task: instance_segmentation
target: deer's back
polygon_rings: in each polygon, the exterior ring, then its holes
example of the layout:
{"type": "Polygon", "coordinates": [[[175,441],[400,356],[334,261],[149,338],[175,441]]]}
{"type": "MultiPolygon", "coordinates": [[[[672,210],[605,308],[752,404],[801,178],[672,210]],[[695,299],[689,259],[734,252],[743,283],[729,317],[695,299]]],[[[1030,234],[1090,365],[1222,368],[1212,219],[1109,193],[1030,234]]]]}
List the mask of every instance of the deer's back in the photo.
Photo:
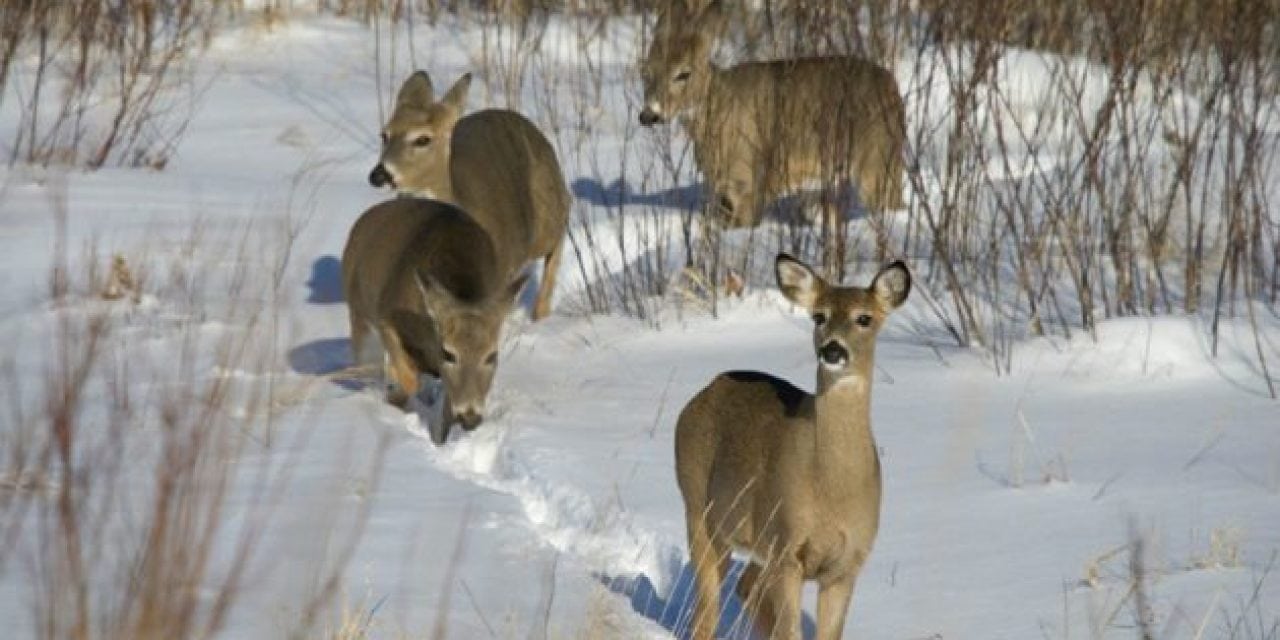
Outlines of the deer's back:
{"type": "Polygon", "coordinates": [[[351,230],[342,258],[344,293],[354,312],[368,318],[385,317],[398,308],[421,310],[421,297],[414,274],[428,274],[460,300],[479,300],[496,290],[503,281],[488,234],[465,211],[451,204],[418,198],[401,198],[374,205],[359,218],[351,230]]]}
{"type": "MultiPolygon", "coordinates": [[[[789,493],[807,491],[803,478],[790,476],[805,466],[802,462],[811,439],[814,410],[813,397],[786,381],[768,374],[751,371],[731,371],[719,375],[687,404],[676,423],[676,456],[677,478],[688,509],[698,512],[711,504],[711,521],[721,523],[745,537],[757,527],[751,525],[769,521],[772,509],[789,493]]],[[[742,537],[733,542],[742,547],[754,546],[752,540],[742,537]]]]}
{"type": "MultiPolygon", "coordinates": [[[[700,123],[705,141],[718,148],[710,150],[729,159],[773,154],[798,166],[793,170],[808,171],[826,149],[840,156],[857,149],[901,146],[904,108],[893,73],[873,62],[858,57],[826,57],[744,63],[719,71],[708,96],[708,108],[700,123]]],[[[779,166],[765,158],[767,166],[779,166]]]]}
{"type": "Polygon", "coordinates": [[[570,199],[554,150],[543,134],[523,116],[510,110],[491,109],[471,113],[457,122],[452,135],[450,169],[455,200],[490,233],[499,256],[507,265],[508,273],[520,268],[529,260],[550,252],[562,235],[566,226],[570,199]]]}

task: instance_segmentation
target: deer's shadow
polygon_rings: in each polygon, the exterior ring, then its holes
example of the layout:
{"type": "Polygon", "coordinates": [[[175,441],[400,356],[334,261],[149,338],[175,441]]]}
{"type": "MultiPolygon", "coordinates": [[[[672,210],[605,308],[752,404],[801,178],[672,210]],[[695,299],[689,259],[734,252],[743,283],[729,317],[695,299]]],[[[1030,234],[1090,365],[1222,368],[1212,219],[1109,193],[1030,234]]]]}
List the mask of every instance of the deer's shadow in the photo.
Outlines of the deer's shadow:
{"type": "Polygon", "coordinates": [[[342,283],[341,262],[335,255],[323,255],[313,261],[310,275],[306,283],[309,291],[306,302],[313,304],[332,304],[344,302],[342,283]]]}
{"type": "MultiPolygon", "coordinates": [[[[353,363],[351,347],[349,338],[323,338],[294,346],[287,352],[287,360],[291,369],[297,373],[316,376],[326,376],[337,373],[352,367],[353,363]]],[[[334,376],[331,381],[341,388],[352,391],[358,391],[367,387],[369,383],[354,376],[334,376]]]]}
{"type": "MultiPolygon", "coordinates": [[[[578,178],[571,184],[571,190],[576,199],[598,206],[649,206],[698,211],[706,207],[708,192],[706,183],[702,182],[644,193],[634,191],[621,177],[605,185],[601,180],[592,178],[578,178]]],[[[819,217],[813,212],[826,199],[835,198],[835,204],[847,221],[866,217],[868,210],[853,185],[841,185],[834,194],[825,193],[820,189],[801,189],[783,194],[763,205],[762,220],[772,220],[786,224],[811,224],[819,217]]]]}
{"type": "Polygon", "coordinates": [[[588,178],[578,178],[571,183],[571,191],[576,199],[598,206],[643,205],[667,207],[681,209],[696,209],[703,204],[706,186],[702,183],[681,186],[645,193],[636,192],[620,177],[605,185],[600,179],[588,178]]]}
{"type": "MultiPolygon", "coordinates": [[[[649,577],[643,574],[631,576],[610,576],[596,573],[596,578],[611,592],[626,597],[635,613],[658,624],[681,640],[687,640],[692,637],[693,606],[696,595],[695,579],[692,565],[685,563],[680,568],[674,584],[664,599],[649,577]]],[[[715,636],[722,639],[747,640],[764,637],[755,632],[744,605],[733,589],[746,565],[744,561],[734,559],[720,591],[721,610],[715,636]]],[[[803,638],[810,640],[816,635],[816,626],[809,613],[802,613],[801,622],[803,638]]]]}

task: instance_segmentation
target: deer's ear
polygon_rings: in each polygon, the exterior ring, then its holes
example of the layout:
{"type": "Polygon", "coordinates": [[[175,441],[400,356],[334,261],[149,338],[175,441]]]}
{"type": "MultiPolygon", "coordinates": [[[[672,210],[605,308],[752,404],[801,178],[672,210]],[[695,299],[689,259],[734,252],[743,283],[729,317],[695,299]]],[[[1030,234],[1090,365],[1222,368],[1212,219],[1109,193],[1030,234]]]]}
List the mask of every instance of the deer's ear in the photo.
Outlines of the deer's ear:
{"type": "Polygon", "coordinates": [[[895,261],[882,269],[873,280],[870,288],[880,305],[886,312],[897,308],[906,300],[910,292],[912,281],[910,273],[905,264],[900,261],[895,261]]]}
{"type": "Polygon", "coordinates": [[[472,80],[472,76],[469,72],[463,74],[450,88],[442,98],[440,102],[460,113],[464,111],[466,106],[466,102],[472,80]]]}
{"type": "Polygon", "coordinates": [[[708,40],[712,40],[720,34],[727,21],[723,3],[719,0],[704,0],[700,3],[694,2],[694,4],[701,4],[701,8],[694,8],[699,34],[706,34],[708,40]]]}
{"type": "Polygon", "coordinates": [[[793,303],[811,311],[827,284],[809,266],[785,253],[779,253],[775,261],[775,272],[778,286],[782,294],[793,303]]]}
{"type": "Polygon", "coordinates": [[[432,103],[434,96],[434,89],[430,78],[427,72],[420,70],[413,73],[402,85],[397,95],[396,104],[423,107],[432,103]]]}
{"type": "Polygon", "coordinates": [[[414,279],[422,299],[424,312],[434,320],[439,320],[439,310],[454,302],[453,296],[447,289],[440,285],[434,277],[421,271],[414,271],[414,279]]]}
{"type": "Polygon", "coordinates": [[[509,303],[514,302],[522,291],[529,278],[529,273],[526,271],[513,279],[507,286],[504,296],[504,300],[509,303]]]}

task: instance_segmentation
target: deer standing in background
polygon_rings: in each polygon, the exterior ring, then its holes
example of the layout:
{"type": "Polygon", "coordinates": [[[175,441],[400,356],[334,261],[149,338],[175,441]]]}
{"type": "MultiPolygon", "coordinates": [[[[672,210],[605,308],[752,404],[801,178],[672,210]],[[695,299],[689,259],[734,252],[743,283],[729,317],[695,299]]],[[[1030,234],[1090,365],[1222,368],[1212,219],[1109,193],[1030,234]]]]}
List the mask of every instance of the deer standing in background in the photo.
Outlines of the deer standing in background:
{"type": "MultiPolygon", "coordinates": [[[[692,142],[695,161],[708,184],[708,194],[719,220],[729,227],[758,226],[765,208],[784,193],[814,185],[855,186],[864,205],[877,212],[903,207],[905,128],[904,106],[894,75],[882,66],[860,57],[842,56],[747,62],[722,69],[711,62],[712,48],[725,20],[720,0],[676,0],[659,17],[648,51],[640,66],[644,96],[639,122],[647,127],[672,119],[680,120],[692,142]]],[[[824,206],[824,221],[830,234],[841,228],[840,197],[824,206]]]]}
{"type": "Polygon", "coordinates": [[[841,636],[856,579],[870,552],[878,529],[881,498],[881,475],[878,453],[869,420],[875,339],[887,316],[908,297],[912,278],[900,261],[882,269],[867,288],[831,286],[804,264],[782,253],[774,266],[782,295],[808,312],[814,321],[813,346],[818,361],[816,394],[805,393],[788,382],[765,373],[737,371],[722,373],[688,403],[678,418],[675,439],[676,474],[685,505],[689,550],[697,584],[692,637],[702,640],[713,638],[719,614],[719,589],[729,567],[731,549],[747,553],[751,561],[738,582],[738,593],[754,610],[757,627],[775,638],[800,639],[800,599],[803,580],[819,582],[817,639],[836,640],[841,636]]]}

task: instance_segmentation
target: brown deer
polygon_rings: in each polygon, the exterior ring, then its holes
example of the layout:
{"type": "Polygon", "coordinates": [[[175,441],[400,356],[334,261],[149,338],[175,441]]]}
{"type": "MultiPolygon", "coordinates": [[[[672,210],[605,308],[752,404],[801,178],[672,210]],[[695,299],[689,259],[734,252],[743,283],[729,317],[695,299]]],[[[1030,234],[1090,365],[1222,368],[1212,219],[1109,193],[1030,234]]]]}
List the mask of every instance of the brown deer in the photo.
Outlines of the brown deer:
{"type": "MultiPolygon", "coordinates": [[[[902,208],[905,132],[904,106],[893,74],[872,61],[850,56],[748,62],[722,69],[711,62],[712,47],[725,19],[719,0],[673,1],[659,17],[650,46],[640,66],[645,102],[638,121],[648,127],[672,118],[680,120],[692,141],[695,160],[707,181],[711,197],[727,226],[755,226],[761,221],[763,208],[785,193],[814,183],[853,182],[866,206],[878,210],[902,208]]],[[[829,224],[836,213],[827,211],[829,224]]]]}
{"type": "Polygon", "coordinates": [[[468,213],[489,235],[502,273],[510,276],[540,257],[543,261],[543,272],[532,314],[534,321],[549,315],[571,201],[555,152],[543,134],[523,116],[510,110],[488,109],[463,116],[471,75],[465,73],[437,102],[429,74],[418,70],[407,79],[399,91],[393,113],[383,129],[381,158],[368,177],[374,187],[391,186],[403,195],[419,196],[454,203],[468,213]]]}
{"type": "Polygon", "coordinates": [[[367,341],[372,332],[381,347],[388,402],[403,408],[420,389],[419,376],[424,373],[442,380],[444,389],[442,421],[429,426],[433,442],[443,444],[455,419],[468,431],[481,423],[486,398],[496,369],[502,327],[527,276],[518,272],[513,278],[503,265],[489,234],[467,213],[452,204],[417,198],[402,198],[377,204],[365,212],[353,226],[342,256],[343,289],[349,310],[352,348],[358,367],[377,363],[378,353],[367,341]]]}
{"type": "Polygon", "coordinates": [[[677,422],[675,441],[676,474],[685,505],[689,546],[697,587],[694,620],[694,639],[712,638],[719,613],[719,589],[727,571],[731,549],[746,552],[751,559],[736,588],[754,611],[757,627],[777,638],[800,638],[800,599],[803,580],[819,582],[818,639],[840,638],[855,581],[870,552],[878,529],[881,495],[880,462],[869,419],[875,339],[888,314],[906,301],[912,281],[901,261],[881,269],[868,288],[832,286],[804,264],[783,253],[776,259],[776,280],[784,296],[807,311],[814,321],[813,345],[818,362],[816,394],[808,394],[788,382],[765,373],[738,371],[722,373],[685,406],[677,422]]]}

